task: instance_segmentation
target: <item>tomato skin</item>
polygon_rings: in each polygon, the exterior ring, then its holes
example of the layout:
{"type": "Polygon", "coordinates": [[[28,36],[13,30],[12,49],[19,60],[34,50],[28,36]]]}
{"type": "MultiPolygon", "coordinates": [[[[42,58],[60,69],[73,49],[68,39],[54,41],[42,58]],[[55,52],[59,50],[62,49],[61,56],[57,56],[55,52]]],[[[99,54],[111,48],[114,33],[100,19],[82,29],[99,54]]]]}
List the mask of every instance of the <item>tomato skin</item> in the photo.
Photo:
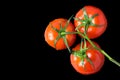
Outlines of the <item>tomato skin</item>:
{"type": "MultiPolygon", "coordinates": [[[[100,36],[106,31],[107,25],[107,20],[105,15],[102,10],[101,10],[98,8],[94,6],[88,5],[89,6],[84,6],[84,7],[89,18],[95,14],[98,14],[98,16],[94,17],[92,21],[93,24],[102,25],[98,27],[97,25],[97,27],[93,26],[89,26],[88,31],[87,29],[87,34],[90,39],[92,39],[96,38],[100,36]]],[[[75,18],[84,19],[84,17],[83,10],[81,9],[76,13],[75,18]]],[[[75,20],[74,19],[74,23],[75,27],[76,27],[82,23],[82,22],[75,20]]],[[[79,29],[79,31],[83,33],[85,30],[83,26],[82,25],[79,29]]]]}
{"type": "MultiPolygon", "coordinates": [[[[49,45],[54,48],[57,50],[62,50],[67,48],[64,42],[63,38],[61,38],[57,41],[56,45],[56,49],[55,47],[54,44],[54,42],[58,35],[58,32],[55,31],[51,26],[51,25],[59,30],[60,29],[60,25],[61,23],[62,27],[64,27],[67,21],[67,19],[63,18],[57,18],[59,19],[55,19],[50,22],[46,28],[44,35],[45,39],[45,40],[48,44],[49,45]]],[[[76,35],[74,34],[68,34],[70,35],[65,35],[66,39],[67,39],[68,45],[69,47],[73,45],[76,39],[76,35]]],[[[73,22],[70,22],[67,27],[65,31],[68,32],[75,32],[75,28],[73,24],[71,23],[73,22]]]]}
{"type": "MultiPolygon", "coordinates": [[[[91,65],[89,61],[86,59],[84,61],[84,69],[83,67],[80,63],[81,61],[80,57],[76,56],[73,54],[70,55],[70,60],[71,64],[75,70],[79,73],[83,74],[84,75],[88,75],[93,74],[101,70],[102,67],[104,63],[105,58],[104,55],[97,50],[92,47],[87,41],[87,47],[91,47],[93,48],[88,49],[86,52],[87,55],[90,60],[92,61],[93,65],[91,65]],[[94,68],[93,66],[94,64],[94,68]]],[[[74,48],[72,49],[74,50],[79,50],[80,48],[80,44],[79,44],[74,48]]],[[[99,46],[96,42],[95,45],[97,45],[99,48],[99,46]]]]}

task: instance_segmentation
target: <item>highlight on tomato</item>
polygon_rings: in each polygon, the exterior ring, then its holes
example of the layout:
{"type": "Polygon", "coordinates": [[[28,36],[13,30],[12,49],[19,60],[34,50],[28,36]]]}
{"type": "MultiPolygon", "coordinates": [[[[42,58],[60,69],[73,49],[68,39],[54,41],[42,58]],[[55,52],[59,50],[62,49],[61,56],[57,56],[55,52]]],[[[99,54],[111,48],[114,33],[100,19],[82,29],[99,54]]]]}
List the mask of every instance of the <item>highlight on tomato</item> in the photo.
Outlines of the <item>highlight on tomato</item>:
{"type": "Polygon", "coordinates": [[[48,44],[49,45],[57,50],[59,50],[68,49],[70,53],[70,50],[71,52],[70,48],[74,43],[76,39],[76,34],[72,34],[70,33],[75,32],[75,27],[72,23],[71,21],[70,23],[70,21],[72,17],[71,16],[68,20],[64,18],[58,18],[51,21],[46,28],[45,31],[44,35],[45,39],[45,40],[48,44]]]}
{"type": "Polygon", "coordinates": [[[78,11],[75,15],[74,20],[74,24],[76,28],[76,30],[82,32],[80,33],[85,33],[86,31],[87,36],[91,39],[97,38],[101,36],[106,30],[107,26],[107,19],[105,15],[102,10],[94,6],[88,5],[86,6],[85,6],[78,11]]]}
{"type": "MultiPolygon", "coordinates": [[[[105,58],[103,54],[99,51],[94,48],[88,41],[84,42],[80,42],[82,43],[77,45],[72,49],[73,50],[71,55],[70,53],[70,60],[71,64],[76,71],[77,72],[81,74],[86,75],[94,74],[100,71],[104,64],[105,58]]],[[[95,42],[93,42],[96,46],[100,48],[100,46],[95,42]]]]}

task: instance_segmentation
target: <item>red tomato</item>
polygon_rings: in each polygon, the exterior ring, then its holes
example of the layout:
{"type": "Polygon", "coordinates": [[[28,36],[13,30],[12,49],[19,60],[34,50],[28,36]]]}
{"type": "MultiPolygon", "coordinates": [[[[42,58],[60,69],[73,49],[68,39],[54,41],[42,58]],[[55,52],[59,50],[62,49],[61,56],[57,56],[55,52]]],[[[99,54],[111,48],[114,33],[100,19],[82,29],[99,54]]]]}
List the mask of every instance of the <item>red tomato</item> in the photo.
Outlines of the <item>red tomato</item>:
{"type": "Polygon", "coordinates": [[[61,50],[66,49],[66,46],[63,37],[62,39],[63,35],[66,39],[69,47],[73,45],[76,39],[76,35],[74,34],[65,34],[67,35],[61,33],[68,32],[75,32],[75,28],[73,24],[70,22],[69,23],[67,27],[65,29],[65,25],[66,25],[68,20],[63,18],[59,18],[57,19],[56,19],[50,22],[46,28],[44,35],[45,39],[45,40],[49,45],[57,50],[61,50]],[[55,41],[56,40],[58,36],[62,36],[60,37],[59,38],[56,43],[56,45],[54,45],[55,41]],[[59,34],[55,29],[54,31],[53,27],[59,31],[59,34]],[[60,27],[61,24],[62,27],[60,27]]]}
{"type": "Polygon", "coordinates": [[[85,27],[83,26],[88,25],[89,26],[86,32],[89,38],[92,39],[96,38],[102,35],[105,31],[107,27],[107,20],[102,10],[94,6],[85,6],[77,12],[75,16],[76,19],[75,18],[74,23],[75,27],[76,27],[81,25],[82,26],[78,28],[80,32],[84,33],[83,32],[85,31],[85,27]],[[77,19],[81,19],[79,20],[75,20],[77,19]],[[85,14],[86,11],[86,16],[85,14]]]}
{"type": "MultiPolygon", "coordinates": [[[[83,74],[84,75],[88,75],[93,74],[101,70],[102,67],[104,63],[105,58],[103,54],[97,50],[92,47],[88,41],[87,43],[87,48],[88,48],[85,52],[85,53],[90,60],[89,62],[86,57],[85,59],[84,57],[83,66],[82,63],[82,58],[78,56],[77,57],[74,53],[70,55],[70,60],[73,67],[77,72],[83,74]],[[92,64],[90,62],[91,60],[92,64]]],[[[79,44],[74,48],[72,49],[75,51],[79,51],[80,49],[80,44],[79,44]]],[[[99,45],[98,44],[94,42],[95,45],[99,47],[99,45]]],[[[82,53],[78,52],[77,55],[81,54],[82,53]]]]}

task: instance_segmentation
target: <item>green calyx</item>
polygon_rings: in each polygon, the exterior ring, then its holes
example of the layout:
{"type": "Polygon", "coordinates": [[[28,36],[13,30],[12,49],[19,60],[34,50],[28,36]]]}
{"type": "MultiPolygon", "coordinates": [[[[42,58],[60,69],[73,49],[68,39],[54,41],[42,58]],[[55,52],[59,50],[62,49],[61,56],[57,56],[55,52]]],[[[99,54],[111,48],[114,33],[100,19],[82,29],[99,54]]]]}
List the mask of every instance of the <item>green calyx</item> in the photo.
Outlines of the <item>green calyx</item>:
{"type": "Polygon", "coordinates": [[[86,52],[88,49],[86,46],[86,40],[82,38],[81,40],[80,49],[75,51],[73,49],[73,53],[72,51],[73,55],[74,55],[80,58],[81,60],[81,62],[80,62],[83,68],[85,69],[85,64],[84,66],[85,63],[84,62],[85,58],[94,68],[94,65],[90,59],[87,55],[86,52]]]}
{"type": "Polygon", "coordinates": [[[72,34],[72,32],[66,32],[66,29],[69,24],[71,19],[73,16],[73,14],[68,20],[66,24],[64,25],[66,26],[62,26],[62,23],[60,23],[60,29],[59,30],[56,28],[52,26],[52,23],[51,26],[53,29],[54,30],[58,33],[58,35],[55,40],[54,43],[55,48],[56,48],[56,44],[59,39],[62,38],[63,38],[65,44],[69,52],[71,53],[70,46],[69,48],[68,42],[66,38],[67,33],[68,34],[72,34]]]}
{"type": "Polygon", "coordinates": [[[99,27],[103,25],[98,25],[93,23],[92,20],[96,17],[100,15],[96,14],[95,14],[90,17],[88,15],[85,9],[86,8],[81,9],[83,10],[84,18],[84,19],[75,18],[74,16],[74,19],[81,22],[81,24],[76,27],[76,31],[77,30],[82,26],[86,27],[85,28],[85,33],[86,31],[87,30],[89,26],[99,27]]]}

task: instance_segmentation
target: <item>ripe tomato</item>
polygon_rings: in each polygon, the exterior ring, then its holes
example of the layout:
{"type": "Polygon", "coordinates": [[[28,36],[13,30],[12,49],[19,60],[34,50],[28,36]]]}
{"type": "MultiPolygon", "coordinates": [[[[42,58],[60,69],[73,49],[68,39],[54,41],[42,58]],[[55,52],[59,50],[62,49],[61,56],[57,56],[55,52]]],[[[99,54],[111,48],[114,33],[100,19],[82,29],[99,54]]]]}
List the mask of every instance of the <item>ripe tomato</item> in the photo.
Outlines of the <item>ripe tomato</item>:
{"type": "MultiPolygon", "coordinates": [[[[88,48],[85,52],[83,51],[84,54],[85,53],[83,56],[87,55],[86,56],[88,57],[84,58],[79,56],[75,56],[78,55],[82,54],[82,51],[81,53],[80,50],[80,44],[78,44],[75,48],[74,46],[73,50],[74,51],[73,54],[70,55],[70,61],[74,69],[79,73],[83,74],[84,75],[88,75],[93,74],[101,70],[102,67],[104,63],[105,58],[103,54],[91,46],[89,42],[86,42],[86,47],[88,48]],[[82,64],[82,60],[83,58],[83,62],[82,64]],[[74,54],[76,53],[74,52],[76,52],[78,53],[74,54]],[[78,52],[77,51],[78,51],[80,52],[78,52]]],[[[98,44],[95,42],[93,43],[100,48],[98,44]]]]}
{"type": "Polygon", "coordinates": [[[75,27],[79,26],[78,30],[83,33],[85,31],[85,27],[83,26],[88,26],[87,30],[86,31],[87,34],[90,39],[93,39],[98,37],[102,35],[105,31],[107,27],[107,20],[105,15],[102,10],[94,6],[92,6],[88,5],[90,6],[85,6],[77,12],[75,16],[74,23],[75,27]]]}
{"type": "Polygon", "coordinates": [[[75,32],[75,28],[73,24],[69,21],[68,25],[67,25],[65,29],[65,25],[67,24],[68,20],[64,18],[59,18],[57,19],[56,19],[50,22],[46,28],[46,29],[44,34],[45,40],[49,45],[57,50],[62,50],[67,48],[65,44],[65,42],[64,38],[66,38],[67,43],[69,47],[73,45],[76,39],[76,35],[74,34],[66,34],[66,32],[75,32]],[[56,45],[55,43],[56,40],[56,45]]]}

